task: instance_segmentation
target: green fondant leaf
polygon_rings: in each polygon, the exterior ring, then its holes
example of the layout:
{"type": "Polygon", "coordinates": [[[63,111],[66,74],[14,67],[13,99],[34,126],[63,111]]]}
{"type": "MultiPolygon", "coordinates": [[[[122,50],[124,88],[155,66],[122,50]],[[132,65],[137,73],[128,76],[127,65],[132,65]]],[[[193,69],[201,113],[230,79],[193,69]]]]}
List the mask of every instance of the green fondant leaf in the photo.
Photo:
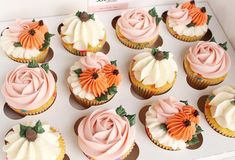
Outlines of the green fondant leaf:
{"type": "Polygon", "coordinates": [[[43,133],[45,132],[45,131],[42,126],[42,124],[40,120],[39,121],[38,120],[36,124],[33,128],[35,132],[36,130],[36,133],[40,133],[38,134],[43,133]]]}
{"type": "Polygon", "coordinates": [[[33,18],[32,22],[33,22],[37,21],[33,18]]]}
{"type": "Polygon", "coordinates": [[[89,14],[89,18],[93,20],[95,20],[94,15],[95,14],[89,14]]]}
{"type": "Polygon", "coordinates": [[[78,77],[80,77],[81,72],[82,74],[82,69],[80,68],[77,69],[73,71],[77,74],[78,77]]]}
{"type": "Polygon", "coordinates": [[[20,134],[19,132],[21,138],[22,137],[26,137],[26,130],[30,127],[25,126],[21,124],[20,125],[20,134]]]}
{"type": "Polygon", "coordinates": [[[209,96],[209,99],[210,101],[216,96],[213,95],[209,96]]]}
{"type": "Polygon", "coordinates": [[[134,125],[136,121],[135,122],[136,114],[132,114],[134,115],[126,115],[127,120],[128,119],[130,126],[133,126],[134,125]]]}
{"type": "Polygon", "coordinates": [[[155,7],[151,9],[147,12],[153,17],[158,17],[158,15],[156,11],[155,7]]]}
{"type": "Polygon", "coordinates": [[[176,8],[180,7],[179,6],[179,3],[176,3],[176,8]]]}
{"type": "Polygon", "coordinates": [[[32,60],[32,61],[28,63],[28,68],[35,68],[39,67],[39,64],[34,60],[32,60]]]}
{"type": "Polygon", "coordinates": [[[100,102],[101,101],[103,101],[108,100],[108,96],[107,93],[106,94],[102,94],[100,97],[96,97],[96,100],[100,102]]]}
{"type": "Polygon", "coordinates": [[[227,42],[223,42],[225,43],[219,43],[220,46],[225,50],[229,49],[227,47],[227,42]]]}
{"type": "Polygon", "coordinates": [[[14,47],[22,47],[21,43],[19,42],[14,42],[13,46],[14,44],[14,47]]]}
{"type": "Polygon", "coordinates": [[[41,66],[46,72],[47,74],[48,72],[50,68],[49,69],[49,64],[47,63],[42,64],[41,66]]]}
{"type": "Polygon", "coordinates": [[[108,88],[108,94],[111,95],[118,93],[117,92],[117,87],[114,85],[108,88]]]}
{"type": "Polygon", "coordinates": [[[233,105],[235,105],[235,100],[232,100],[231,103],[233,105]]]}
{"type": "Polygon", "coordinates": [[[115,61],[110,61],[111,64],[117,66],[117,60],[113,60],[115,61]]]}
{"type": "Polygon", "coordinates": [[[189,141],[185,142],[190,146],[191,145],[195,145],[195,144],[199,143],[199,139],[198,139],[197,135],[193,135],[193,138],[189,141]]]}
{"type": "Polygon", "coordinates": [[[167,125],[165,123],[161,123],[160,126],[160,128],[164,130],[165,131],[167,131],[167,125]]]}
{"type": "Polygon", "coordinates": [[[120,116],[122,117],[127,115],[126,111],[125,110],[122,106],[118,106],[120,107],[116,108],[116,113],[120,116]]]}
{"type": "Polygon", "coordinates": [[[207,25],[208,25],[212,17],[212,15],[208,15],[207,25]]]}
{"type": "Polygon", "coordinates": [[[195,23],[192,22],[190,23],[187,25],[185,26],[190,27],[196,26],[195,25],[195,23]]]}
{"type": "Polygon", "coordinates": [[[162,19],[161,17],[157,17],[156,20],[156,24],[158,25],[162,19]]]}
{"type": "Polygon", "coordinates": [[[162,58],[167,59],[169,58],[169,52],[165,51],[163,51],[164,57],[162,58]]]}
{"type": "Polygon", "coordinates": [[[152,51],[151,52],[154,57],[156,54],[156,52],[157,54],[159,50],[156,48],[152,48],[152,51]]]}
{"type": "Polygon", "coordinates": [[[80,17],[81,12],[80,11],[76,12],[75,16],[76,15],[78,17],[80,17]]]}
{"type": "Polygon", "coordinates": [[[187,101],[180,100],[180,102],[185,103],[183,104],[188,105],[188,101],[186,100],[187,101]]]}
{"type": "Polygon", "coordinates": [[[45,37],[44,42],[41,49],[39,50],[42,51],[49,47],[50,43],[51,37],[55,35],[54,34],[50,34],[48,31],[44,36],[45,37]]]}
{"type": "Polygon", "coordinates": [[[199,134],[204,131],[203,130],[199,125],[196,125],[196,130],[195,134],[199,134]]]}
{"type": "Polygon", "coordinates": [[[214,37],[212,37],[210,41],[211,42],[215,42],[216,44],[216,41],[214,37]]]}

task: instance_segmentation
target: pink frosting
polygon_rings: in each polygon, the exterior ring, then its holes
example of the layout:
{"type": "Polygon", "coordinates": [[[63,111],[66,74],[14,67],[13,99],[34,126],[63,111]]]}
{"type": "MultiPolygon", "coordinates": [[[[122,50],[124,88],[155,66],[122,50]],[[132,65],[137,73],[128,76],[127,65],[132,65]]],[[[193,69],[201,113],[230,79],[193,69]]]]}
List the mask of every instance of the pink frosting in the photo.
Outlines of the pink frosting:
{"type": "Polygon", "coordinates": [[[33,110],[38,108],[45,104],[53,95],[55,90],[55,81],[53,76],[50,71],[47,74],[44,69],[40,67],[38,68],[28,68],[27,65],[21,65],[7,75],[4,83],[1,90],[4,97],[9,106],[16,109],[29,110],[33,110]]]}
{"type": "Polygon", "coordinates": [[[178,101],[173,97],[170,97],[166,99],[160,99],[155,103],[151,106],[155,109],[157,113],[157,117],[159,121],[159,122],[164,123],[166,123],[168,117],[172,116],[182,110],[182,107],[186,105],[185,104],[178,101]]]}
{"type": "Polygon", "coordinates": [[[79,125],[78,130],[78,143],[82,151],[88,156],[97,160],[113,160],[119,158],[125,154],[131,147],[134,143],[135,137],[135,128],[130,126],[128,120],[125,118],[123,118],[116,114],[115,110],[111,109],[98,109],[88,116],[83,119],[79,125]]]}
{"type": "Polygon", "coordinates": [[[23,30],[28,29],[30,28],[29,24],[33,22],[26,20],[21,20],[17,19],[15,23],[9,26],[9,29],[6,29],[3,33],[4,36],[8,36],[10,39],[11,40],[14,42],[19,42],[19,38],[18,38],[20,34],[21,34],[23,30]]]}
{"type": "Polygon", "coordinates": [[[137,43],[141,43],[153,40],[153,38],[157,36],[159,33],[159,28],[156,23],[156,18],[151,16],[146,10],[142,9],[134,9],[132,10],[131,10],[124,12],[118,20],[117,24],[120,28],[120,32],[128,39],[132,41],[137,43]]]}
{"type": "Polygon", "coordinates": [[[189,10],[187,9],[182,9],[178,7],[179,8],[172,7],[172,8],[168,10],[167,14],[169,19],[170,19],[174,21],[178,24],[186,25],[190,23],[192,20],[192,19],[189,15],[189,10]]]}
{"type": "Polygon", "coordinates": [[[106,64],[110,64],[110,62],[108,58],[105,54],[101,52],[99,52],[95,53],[89,54],[85,57],[80,58],[80,63],[82,66],[82,68],[83,70],[88,69],[95,68],[100,69],[106,65],[106,64]]]}
{"type": "Polygon", "coordinates": [[[189,48],[189,54],[187,55],[187,59],[190,64],[191,69],[195,72],[201,75],[206,78],[216,78],[224,76],[229,70],[231,65],[231,60],[229,55],[224,49],[214,42],[205,42],[201,41],[196,44],[196,45],[189,48]]]}

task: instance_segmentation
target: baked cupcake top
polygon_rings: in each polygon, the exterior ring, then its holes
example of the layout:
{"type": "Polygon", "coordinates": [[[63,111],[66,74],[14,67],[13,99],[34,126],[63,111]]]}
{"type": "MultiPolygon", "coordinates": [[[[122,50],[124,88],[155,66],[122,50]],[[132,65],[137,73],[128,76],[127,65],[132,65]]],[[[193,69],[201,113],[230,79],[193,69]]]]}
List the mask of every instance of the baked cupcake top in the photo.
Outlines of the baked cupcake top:
{"type": "Polygon", "coordinates": [[[154,48],[151,50],[147,50],[144,52],[137,55],[133,58],[133,65],[131,70],[134,72],[134,75],[137,80],[141,82],[145,85],[155,85],[156,88],[161,87],[166,84],[174,81],[176,74],[178,70],[176,62],[173,60],[173,56],[171,52],[161,51],[160,48],[154,48]]]}
{"type": "Polygon", "coordinates": [[[120,106],[116,110],[112,109],[99,109],[87,116],[82,120],[78,127],[78,142],[79,146],[84,154],[91,158],[98,160],[102,160],[106,159],[111,160],[115,160],[120,158],[125,155],[131,150],[135,140],[135,127],[133,126],[135,122],[135,115],[127,115],[125,109],[120,106]]]}
{"type": "Polygon", "coordinates": [[[117,22],[117,26],[122,34],[128,39],[133,42],[140,43],[142,43],[150,41],[154,39],[154,37],[158,36],[159,34],[159,28],[158,23],[159,23],[161,19],[158,16],[156,10],[155,12],[155,8],[154,8],[149,11],[147,11],[143,9],[135,9],[129,10],[124,12],[118,20],[117,22]]]}
{"type": "Polygon", "coordinates": [[[43,124],[39,121],[35,122],[15,125],[12,128],[7,134],[5,137],[5,145],[3,146],[3,150],[6,154],[7,159],[11,160],[15,159],[20,160],[18,159],[27,160],[56,160],[56,158],[58,158],[62,151],[60,147],[60,143],[59,140],[61,136],[58,132],[51,128],[51,126],[47,124],[43,124]]]}
{"type": "Polygon", "coordinates": [[[196,7],[194,0],[180,4],[176,4],[176,6],[169,9],[167,13],[167,20],[169,24],[169,27],[172,27],[175,32],[180,35],[191,36],[199,36],[203,35],[207,32],[208,28],[208,25],[211,18],[211,16],[206,14],[206,8],[204,7],[200,8],[196,7]]]}
{"type": "Polygon", "coordinates": [[[199,125],[199,112],[193,107],[189,105],[184,101],[184,103],[177,101],[174,97],[170,97],[165,99],[159,99],[156,103],[152,104],[146,113],[146,126],[147,130],[152,136],[155,139],[161,144],[168,146],[174,149],[174,150],[183,149],[190,145],[198,143],[197,135],[202,131],[199,125]]]}
{"type": "Polygon", "coordinates": [[[110,61],[107,56],[103,53],[102,52],[98,52],[96,53],[88,53],[87,57],[82,57],[76,62],[74,64],[70,69],[70,75],[68,78],[68,83],[70,84],[70,88],[74,95],[90,100],[99,100],[97,101],[107,100],[107,96],[110,95],[115,94],[117,91],[117,86],[120,84],[121,80],[121,75],[117,66],[116,61],[110,61]]]}
{"type": "Polygon", "coordinates": [[[40,54],[40,52],[48,48],[50,44],[50,39],[53,35],[48,32],[48,28],[44,22],[43,21],[43,20],[38,21],[32,20],[33,21],[23,20],[16,20],[16,22],[8,27],[4,30],[1,37],[0,38],[0,45],[3,50],[7,55],[12,56],[16,58],[21,58],[30,59],[36,57],[40,54]]]}
{"type": "Polygon", "coordinates": [[[235,86],[231,85],[224,85],[226,86],[222,86],[216,89],[212,92],[212,96],[209,97],[210,100],[209,105],[211,106],[210,109],[212,117],[215,118],[216,121],[221,127],[231,129],[229,130],[235,131],[235,90],[235,86]]]}
{"type": "Polygon", "coordinates": [[[206,78],[212,79],[224,76],[227,74],[231,66],[231,60],[229,55],[226,51],[226,42],[223,44],[217,44],[214,42],[207,42],[201,41],[196,44],[197,45],[192,46],[189,48],[189,52],[186,56],[186,58],[189,63],[192,70],[196,73],[206,78]]]}
{"type": "Polygon", "coordinates": [[[89,14],[86,12],[81,12],[79,11],[75,14],[71,15],[67,18],[64,20],[63,25],[61,28],[61,34],[63,42],[69,44],[73,44],[73,48],[74,48],[81,51],[87,51],[88,47],[88,46],[95,47],[105,38],[105,29],[102,23],[98,18],[97,16],[93,14],[89,14]]]}
{"type": "Polygon", "coordinates": [[[1,91],[5,99],[9,106],[13,107],[11,108],[19,109],[23,111],[33,110],[38,108],[45,104],[53,95],[55,91],[55,80],[52,74],[49,69],[49,65],[47,63],[39,65],[39,64],[34,61],[33,61],[26,65],[27,64],[21,65],[9,73],[8,73],[6,77],[3,85],[1,91]]]}

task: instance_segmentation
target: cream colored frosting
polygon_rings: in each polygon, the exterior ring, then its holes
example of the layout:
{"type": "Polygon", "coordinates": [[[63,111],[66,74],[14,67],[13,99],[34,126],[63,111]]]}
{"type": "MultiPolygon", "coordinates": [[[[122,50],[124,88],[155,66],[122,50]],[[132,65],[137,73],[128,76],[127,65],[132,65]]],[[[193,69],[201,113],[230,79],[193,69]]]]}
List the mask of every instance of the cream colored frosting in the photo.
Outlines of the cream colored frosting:
{"type": "Polygon", "coordinates": [[[168,20],[169,24],[169,27],[173,28],[174,31],[179,35],[192,36],[190,37],[194,36],[198,36],[198,37],[203,35],[207,32],[208,28],[207,24],[205,24],[201,26],[195,26],[187,27],[186,25],[182,23],[183,24],[178,24],[176,21],[169,18],[168,20]]]}
{"type": "MultiPolygon", "coordinates": [[[[4,35],[0,37],[0,46],[5,53],[10,56],[12,56],[16,58],[21,58],[30,59],[34,57],[37,57],[40,53],[40,51],[35,48],[36,49],[26,49],[22,47],[15,47],[14,44],[15,40],[10,37],[6,35],[4,35]]],[[[6,32],[6,31],[7,30],[3,31],[6,32]]]]}
{"type": "Polygon", "coordinates": [[[184,149],[188,146],[187,145],[184,141],[185,140],[177,140],[171,137],[168,133],[169,132],[164,131],[160,126],[162,122],[161,123],[158,116],[157,110],[156,110],[154,105],[152,105],[148,110],[146,113],[146,126],[149,130],[153,138],[154,139],[158,141],[159,143],[164,145],[165,146],[169,146],[176,150],[177,149],[184,149]]]}
{"type": "Polygon", "coordinates": [[[216,120],[218,124],[224,128],[227,128],[231,130],[235,131],[235,104],[230,102],[235,101],[235,87],[234,85],[229,86],[222,86],[216,89],[212,92],[215,97],[210,101],[209,105],[211,105],[210,112],[211,110],[212,117],[216,120]]]}
{"type": "Polygon", "coordinates": [[[156,58],[152,55],[151,50],[148,50],[144,52],[137,55],[133,58],[134,60],[134,64],[132,70],[134,73],[135,78],[139,81],[140,81],[145,85],[155,85],[156,89],[157,87],[161,87],[167,83],[172,83],[175,78],[176,74],[176,73],[178,70],[176,62],[173,60],[173,56],[172,53],[169,53],[169,57],[168,59],[164,59],[160,61],[155,59],[156,58]]]}
{"type": "Polygon", "coordinates": [[[103,40],[105,36],[105,29],[103,25],[96,15],[94,20],[91,19],[85,22],[82,22],[79,17],[75,16],[76,15],[72,15],[65,19],[63,23],[64,26],[61,27],[62,40],[66,43],[71,44],[73,44],[73,48],[77,49],[78,50],[86,50],[88,47],[88,45],[92,45],[90,46],[95,47],[100,43],[100,40],[103,40]]]}
{"type": "MultiPolygon", "coordinates": [[[[58,132],[53,132],[51,129],[50,125],[46,124],[41,125],[45,131],[44,133],[40,134],[37,135],[37,139],[36,140],[32,142],[28,141],[25,137],[20,137],[20,125],[17,125],[12,128],[13,130],[8,133],[5,138],[5,140],[8,143],[3,146],[3,150],[6,154],[8,160],[57,160],[57,158],[61,152],[59,141],[60,135],[58,132]]],[[[34,122],[32,123],[22,124],[24,125],[33,127],[36,123],[34,122]]]]}

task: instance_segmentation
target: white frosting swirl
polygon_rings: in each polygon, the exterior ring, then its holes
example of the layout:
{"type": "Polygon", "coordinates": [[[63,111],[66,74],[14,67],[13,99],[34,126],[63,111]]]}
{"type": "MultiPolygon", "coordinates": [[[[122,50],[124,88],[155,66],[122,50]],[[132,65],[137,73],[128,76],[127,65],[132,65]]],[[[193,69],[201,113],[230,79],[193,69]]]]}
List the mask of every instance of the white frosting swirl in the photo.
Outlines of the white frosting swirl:
{"type": "Polygon", "coordinates": [[[169,54],[169,58],[168,59],[164,59],[160,61],[155,59],[156,58],[152,55],[151,51],[147,51],[137,55],[133,58],[134,60],[134,64],[132,70],[134,73],[135,78],[139,81],[143,81],[141,82],[145,85],[155,85],[156,89],[157,87],[161,87],[167,83],[172,83],[178,70],[176,62],[173,60],[173,56],[170,52],[169,54]]]}
{"type": "MultiPolygon", "coordinates": [[[[26,49],[22,47],[15,47],[14,44],[14,39],[13,39],[5,34],[6,35],[1,36],[0,39],[0,46],[2,49],[6,54],[15,58],[21,58],[30,59],[34,57],[37,57],[40,53],[40,51],[36,49],[26,49]]],[[[8,30],[3,31],[5,32],[8,30]]]]}
{"type": "Polygon", "coordinates": [[[212,117],[216,120],[218,124],[224,128],[227,128],[233,131],[235,131],[235,104],[231,102],[234,101],[235,101],[235,86],[231,86],[223,86],[217,89],[216,89],[212,92],[215,97],[210,101],[209,105],[211,105],[210,112],[211,110],[212,117]]]}
{"type": "Polygon", "coordinates": [[[81,68],[82,68],[82,63],[81,65],[80,61],[76,61],[73,66],[70,67],[70,75],[67,80],[70,85],[71,88],[73,93],[75,96],[79,96],[81,98],[85,98],[89,100],[94,100],[95,98],[94,94],[93,94],[90,92],[88,92],[84,89],[82,87],[80,83],[79,79],[77,75],[74,71],[75,70],[81,68]]]}
{"type": "Polygon", "coordinates": [[[146,113],[146,126],[149,130],[152,135],[153,139],[157,140],[159,143],[165,146],[169,146],[176,150],[177,149],[184,149],[188,146],[187,145],[184,141],[185,140],[177,140],[171,137],[167,132],[162,129],[161,129],[160,125],[161,123],[158,118],[156,110],[151,106],[146,113]]]}
{"type": "MultiPolygon", "coordinates": [[[[29,142],[25,137],[20,137],[20,125],[17,125],[12,128],[13,130],[8,133],[5,138],[5,140],[8,143],[4,145],[3,150],[6,154],[8,160],[57,160],[57,159],[61,152],[60,144],[59,143],[59,139],[61,136],[58,132],[54,132],[52,131],[50,126],[46,124],[43,124],[42,127],[44,128],[45,132],[37,135],[37,139],[33,142],[29,142]]],[[[33,127],[35,124],[35,122],[33,123],[24,124],[24,125],[33,127]]]]}
{"type": "Polygon", "coordinates": [[[75,16],[76,15],[72,15],[66,19],[65,20],[63,23],[63,25],[65,26],[61,27],[62,40],[66,43],[71,44],[73,44],[73,48],[77,49],[78,50],[85,50],[89,47],[87,46],[90,45],[93,47],[97,46],[100,42],[100,40],[103,40],[105,36],[105,30],[103,25],[96,15],[94,20],[91,19],[85,22],[82,22],[79,17],[75,16]]]}

